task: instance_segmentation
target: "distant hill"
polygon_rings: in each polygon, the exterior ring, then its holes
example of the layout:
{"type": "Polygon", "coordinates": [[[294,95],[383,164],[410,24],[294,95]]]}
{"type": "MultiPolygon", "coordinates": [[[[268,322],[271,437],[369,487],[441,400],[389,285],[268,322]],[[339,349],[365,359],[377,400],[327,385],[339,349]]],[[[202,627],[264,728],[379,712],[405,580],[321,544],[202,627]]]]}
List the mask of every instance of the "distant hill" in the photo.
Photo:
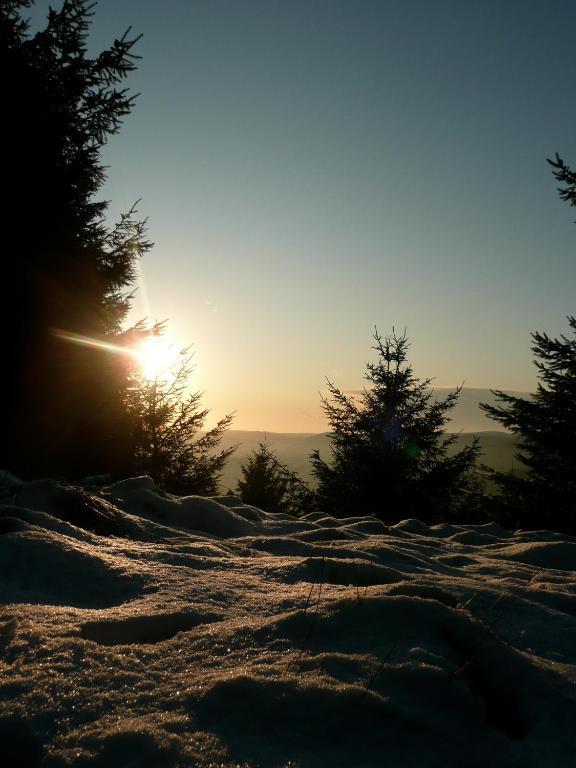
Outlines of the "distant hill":
{"type": "Polygon", "coordinates": [[[223,489],[234,488],[241,474],[240,467],[250,452],[256,448],[261,441],[267,441],[281,462],[287,465],[307,481],[311,480],[309,457],[313,450],[318,449],[325,456],[329,456],[329,438],[327,434],[302,433],[280,433],[256,431],[229,430],[224,436],[221,443],[222,449],[234,445],[239,446],[228,462],[221,479],[221,485],[223,489]]]}
{"type": "MultiPolygon", "coordinates": [[[[240,466],[246,459],[248,455],[265,438],[281,462],[287,465],[307,481],[311,480],[309,457],[313,450],[318,449],[323,457],[328,459],[330,455],[330,443],[328,434],[289,433],[276,433],[272,432],[229,430],[222,441],[222,447],[239,445],[229,461],[222,476],[221,485],[224,490],[235,487],[241,473],[240,466]]],[[[484,454],[481,460],[483,464],[499,471],[509,471],[513,466],[517,469],[518,463],[514,460],[515,440],[511,434],[501,431],[482,431],[477,433],[463,432],[459,434],[454,450],[470,444],[475,434],[479,437],[484,454]]]]}
{"type": "MultiPolygon", "coordinates": [[[[327,434],[303,433],[280,433],[261,431],[230,430],[224,436],[221,447],[225,448],[237,444],[238,448],[229,461],[222,476],[221,484],[223,489],[234,488],[241,474],[240,467],[250,452],[256,448],[260,442],[266,439],[281,462],[287,465],[307,481],[311,480],[309,457],[313,450],[318,449],[325,459],[330,457],[330,442],[327,434]]],[[[455,450],[471,443],[474,435],[478,435],[484,454],[481,460],[483,464],[499,471],[508,471],[513,468],[519,469],[518,462],[514,460],[515,444],[513,435],[497,428],[501,425],[485,416],[478,405],[482,402],[493,404],[496,400],[489,389],[479,388],[463,388],[448,425],[448,431],[460,433],[455,446],[455,450]]],[[[440,387],[433,390],[439,398],[445,398],[454,388],[440,387]]],[[[528,398],[530,393],[505,390],[516,396],[528,398]]]]}
{"type": "MultiPolygon", "coordinates": [[[[496,404],[496,400],[490,389],[481,388],[465,388],[461,390],[457,404],[452,412],[452,417],[448,425],[448,430],[455,432],[494,432],[502,429],[499,423],[488,418],[480,409],[480,403],[496,404]]],[[[435,393],[439,398],[443,398],[455,389],[447,387],[434,388],[435,393]]],[[[521,398],[529,398],[531,393],[519,391],[503,390],[508,393],[521,398]]]]}
{"type": "Polygon", "coordinates": [[[466,445],[470,444],[474,437],[478,437],[483,453],[480,460],[481,463],[499,472],[519,471],[519,463],[514,457],[516,450],[516,440],[514,436],[507,432],[499,431],[493,431],[491,432],[460,433],[454,445],[454,451],[456,452],[466,445]]]}

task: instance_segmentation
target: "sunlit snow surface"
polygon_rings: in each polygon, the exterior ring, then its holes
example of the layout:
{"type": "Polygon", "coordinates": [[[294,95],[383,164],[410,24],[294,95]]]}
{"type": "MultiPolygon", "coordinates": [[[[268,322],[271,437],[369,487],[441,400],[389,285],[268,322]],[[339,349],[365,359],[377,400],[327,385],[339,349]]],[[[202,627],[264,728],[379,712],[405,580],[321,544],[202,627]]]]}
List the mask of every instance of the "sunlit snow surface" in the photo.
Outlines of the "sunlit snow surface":
{"type": "Polygon", "coordinates": [[[243,506],[235,498],[164,497],[147,477],[84,493],[47,481],[20,483],[5,473],[0,476],[0,744],[2,766],[91,766],[123,768],[178,766],[439,766],[576,766],[576,539],[544,532],[508,532],[496,526],[430,526],[408,519],[390,528],[367,516],[342,520],[316,514],[300,520],[243,506]],[[87,521],[107,536],[87,531],[87,521]]]}

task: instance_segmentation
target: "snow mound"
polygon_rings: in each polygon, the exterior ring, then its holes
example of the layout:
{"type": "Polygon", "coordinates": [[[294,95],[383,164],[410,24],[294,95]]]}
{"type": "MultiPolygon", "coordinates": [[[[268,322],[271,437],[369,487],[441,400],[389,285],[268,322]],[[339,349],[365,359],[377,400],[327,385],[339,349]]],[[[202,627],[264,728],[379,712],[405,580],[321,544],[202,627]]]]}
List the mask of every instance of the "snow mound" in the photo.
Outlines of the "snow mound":
{"type": "Polygon", "coordinates": [[[253,530],[253,525],[243,516],[213,499],[196,496],[178,497],[161,495],[156,492],[151,478],[145,477],[124,481],[108,487],[106,490],[113,502],[124,510],[137,516],[149,518],[164,524],[212,534],[225,537],[246,535],[253,530]]]}
{"type": "Polygon", "coordinates": [[[27,528],[5,533],[0,536],[0,599],[2,603],[15,602],[100,608],[109,607],[137,596],[144,585],[143,580],[121,564],[115,565],[99,555],[95,547],[82,546],[79,542],[40,528],[24,524],[27,528]]]}
{"type": "Polygon", "coordinates": [[[374,518],[360,516],[341,520],[319,513],[296,519],[246,506],[236,497],[174,497],[159,491],[150,477],[134,478],[109,486],[79,488],[47,480],[26,483],[0,471],[0,736],[3,765],[55,768],[163,767],[180,766],[347,768],[392,765],[444,768],[494,766],[531,768],[572,765],[576,748],[576,539],[543,531],[511,533],[496,526],[428,525],[415,519],[389,527],[374,518]]]}

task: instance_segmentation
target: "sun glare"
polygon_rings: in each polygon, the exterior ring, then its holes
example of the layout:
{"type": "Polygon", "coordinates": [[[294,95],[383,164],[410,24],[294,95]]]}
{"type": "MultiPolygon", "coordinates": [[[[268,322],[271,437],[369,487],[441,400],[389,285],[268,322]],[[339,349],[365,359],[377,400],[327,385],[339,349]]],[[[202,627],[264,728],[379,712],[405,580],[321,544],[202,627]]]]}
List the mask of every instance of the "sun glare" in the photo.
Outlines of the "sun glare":
{"type": "Polygon", "coordinates": [[[140,344],[136,351],[136,356],[140,363],[143,375],[148,379],[159,379],[170,378],[173,370],[179,358],[179,354],[174,344],[164,337],[154,336],[148,338],[140,344]]]}

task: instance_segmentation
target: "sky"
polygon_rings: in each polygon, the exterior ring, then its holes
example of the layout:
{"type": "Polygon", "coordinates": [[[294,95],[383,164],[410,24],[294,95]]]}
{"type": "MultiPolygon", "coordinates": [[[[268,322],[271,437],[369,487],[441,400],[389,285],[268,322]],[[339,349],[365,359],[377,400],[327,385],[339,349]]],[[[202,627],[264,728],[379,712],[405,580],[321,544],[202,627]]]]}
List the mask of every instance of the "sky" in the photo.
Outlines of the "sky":
{"type": "MultiPolygon", "coordinates": [[[[372,337],[375,325],[382,334],[406,328],[412,343],[409,357],[417,375],[441,385],[533,390],[536,383],[529,333],[538,330],[556,335],[567,330],[566,315],[576,312],[575,212],[559,200],[547,158],[557,152],[576,165],[575,59],[576,5],[570,0],[195,0],[99,0],[89,41],[94,54],[130,27],[143,36],[136,49],[142,59],[126,85],[140,96],[118,135],[110,139],[103,156],[109,175],[100,197],[108,198],[111,222],[137,200],[155,246],[143,259],[141,283],[130,318],[167,319],[167,329],[178,345],[193,345],[195,365],[190,387],[202,390],[213,419],[236,410],[235,428],[314,433],[325,428],[319,395],[327,377],[343,390],[361,389],[366,361],[373,360],[372,337]]],[[[37,2],[32,17],[35,24],[49,3],[37,2]]]]}

